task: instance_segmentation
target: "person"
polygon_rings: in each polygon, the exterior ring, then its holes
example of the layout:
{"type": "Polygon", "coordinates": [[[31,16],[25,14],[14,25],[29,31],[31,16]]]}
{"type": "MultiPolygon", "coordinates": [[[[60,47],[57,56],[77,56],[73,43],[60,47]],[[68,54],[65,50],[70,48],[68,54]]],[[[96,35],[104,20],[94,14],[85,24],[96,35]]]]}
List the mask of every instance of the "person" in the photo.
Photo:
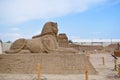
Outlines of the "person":
{"type": "Polygon", "coordinates": [[[118,42],[117,45],[116,50],[120,50],[120,44],[118,42]]]}

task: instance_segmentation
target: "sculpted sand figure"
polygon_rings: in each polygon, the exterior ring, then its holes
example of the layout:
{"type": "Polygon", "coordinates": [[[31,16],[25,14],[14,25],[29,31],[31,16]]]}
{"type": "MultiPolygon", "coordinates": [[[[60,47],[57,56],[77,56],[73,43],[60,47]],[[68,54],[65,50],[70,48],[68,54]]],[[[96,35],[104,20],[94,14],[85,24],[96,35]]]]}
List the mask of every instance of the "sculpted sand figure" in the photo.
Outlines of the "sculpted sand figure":
{"type": "Polygon", "coordinates": [[[6,51],[6,53],[49,53],[62,52],[67,53],[65,52],[70,53],[74,53],[78,52],[77,50],[70,48],[65,48],[59,47],[57,39],[58,28],[57,27],[57,23],[51,22],[47,22],[43,27],[41,34],[37,35],[32,37],[32,39],[19,39],[14,42],[11,47],[9,51],[6,51]]]}
{"type": "Polygon", "coordinates": [[[70,49],[70,46],[67,35],[64,33],[60,33],[58,36],[58,42],[60,47],[64,47],[68,48],[69,47],[70,49]]]}

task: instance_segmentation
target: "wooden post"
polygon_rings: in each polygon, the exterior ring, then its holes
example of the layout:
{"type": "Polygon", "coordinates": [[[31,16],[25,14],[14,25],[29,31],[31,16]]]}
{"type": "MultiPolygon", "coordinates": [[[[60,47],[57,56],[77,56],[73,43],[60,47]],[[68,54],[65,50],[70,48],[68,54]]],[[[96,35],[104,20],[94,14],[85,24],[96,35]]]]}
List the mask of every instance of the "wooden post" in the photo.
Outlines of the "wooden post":
{"type": "Polygon", "coordinates": [[[105,64],[104,57],[102,57],[102,61],[103,65],[105,64]]]}
{"type": "Polygon", "coordinates": [[[86,65],[85,68],[85,80],[88,80],[88,65],[86,65]]]}
{"type": "Polygon", "coordinates": [[[117,62],[117,61],[118,60],[114,59],[114,63],[116,66],[117,62]]]}
{"type": "Polygon", "coordinates": [[[87,57],[88,61],[90,57],[89,56],[88,54],[87,57]]]}
{"type": "Polygon", "coordinates": [[[117,70],[117,61],[118,60],[114,59],[114,66],[115,64],[114,69],[117,70]]]}
{"type": "Polygon", "coordinates": [[[86,51],[86,56],[89,61],[90,56],[91,55],[87,52],[86,51]]]}
{"type": "Polygon", "coordinates": [[[37,68],[38,80],[40,80],[40,64],[38,62],[37,68]]]}

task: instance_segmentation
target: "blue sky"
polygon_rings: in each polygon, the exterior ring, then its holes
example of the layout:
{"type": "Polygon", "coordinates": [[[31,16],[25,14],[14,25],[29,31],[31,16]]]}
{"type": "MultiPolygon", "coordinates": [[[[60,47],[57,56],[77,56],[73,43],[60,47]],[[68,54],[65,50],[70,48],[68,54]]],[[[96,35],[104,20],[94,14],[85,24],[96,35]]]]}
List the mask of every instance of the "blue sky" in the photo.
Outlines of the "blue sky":
{"type": "Polygon", "coordinates": [[[15,41],[16,39],[23,38],[29,39],[34,35],[40,34],[44,24],[49,21],[57,22],[58,23],[59,33],[66,33],[69,39],[75,41],[75,40],[84,39],[120,39],[120,0],[50,0],[52,1],[46,0],[0,0],[0,39],[5,42],[10,40],[11,41],[15,41]]]}

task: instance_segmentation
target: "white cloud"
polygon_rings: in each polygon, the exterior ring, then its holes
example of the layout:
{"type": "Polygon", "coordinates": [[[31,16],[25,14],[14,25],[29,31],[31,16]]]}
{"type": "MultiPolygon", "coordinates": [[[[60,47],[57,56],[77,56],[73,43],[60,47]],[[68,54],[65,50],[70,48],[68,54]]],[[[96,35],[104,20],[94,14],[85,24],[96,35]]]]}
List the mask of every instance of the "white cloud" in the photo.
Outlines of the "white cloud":
{"type": "Polygon", "coordinates": [[[0,21],[7,23],[17,23],[26,21],[34,19],[38,19],[54,17],[62,16],[70,13],[77,12],[81,12],[85,11],[92,6],[95,5],[103,3],[106,0],[49,0],[51,1],[47,0],[3,0],[1,1],[0,2],[0,19],[1,17],[0,21]]]}
{"type": "Polygon", "coordinates": [[[16,27],[11,28],[9,29],[10,31],[3,33],[0,34],[0,36],[3,41],[13,41],[20,38],[23,38],[23,36],[24,35],[20,34],[20,29],[16,27]],[[9,39],[10,40],[8,40],[8,39],[9,39]]]}
{"type": "Polygon", "coordinates": [[[3,37],[2,35],[3,40],[13,41],[20,38],[23,38],[21,34],[17,33],[6,33],[6,35],[5,33],[3,37]],[[9,39],[11,40],[8,40],[9,39]]]}

